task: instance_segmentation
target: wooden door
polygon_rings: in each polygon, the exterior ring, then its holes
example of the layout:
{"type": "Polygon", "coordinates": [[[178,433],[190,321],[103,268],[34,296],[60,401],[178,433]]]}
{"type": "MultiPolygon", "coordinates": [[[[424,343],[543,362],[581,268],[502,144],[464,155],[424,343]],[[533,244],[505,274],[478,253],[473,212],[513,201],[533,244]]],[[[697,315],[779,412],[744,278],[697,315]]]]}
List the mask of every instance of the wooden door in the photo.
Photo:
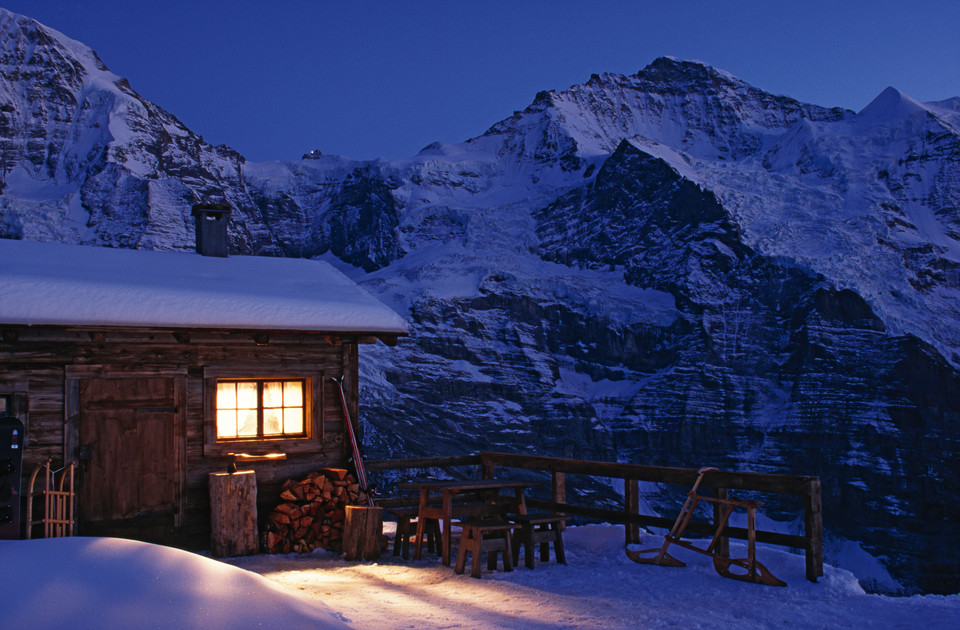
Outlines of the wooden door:
{"type": "Polygon", "coordinates": [[[178,440],[182,439],[182,408],[178,388],[182,386],[177,377],[92,378],[79,380],[79,519],[80,533],[84,535],[114,536],[167,544],[178,543],[182,467],[178,440]]]}

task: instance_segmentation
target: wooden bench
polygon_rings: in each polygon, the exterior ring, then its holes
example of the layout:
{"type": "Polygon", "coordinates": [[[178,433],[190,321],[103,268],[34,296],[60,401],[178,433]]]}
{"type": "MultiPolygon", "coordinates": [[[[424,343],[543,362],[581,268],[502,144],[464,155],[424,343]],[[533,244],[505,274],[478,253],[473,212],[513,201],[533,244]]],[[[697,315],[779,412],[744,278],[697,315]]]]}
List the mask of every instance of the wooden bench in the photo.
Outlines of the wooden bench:
{"type": "Polygon", "coordinates": [[[460,522],[461,533],[455,568],[455,573],[464,574],[467,553],[472,553],[472,567],[471,576],[477,579],[481,578],[481,556],[486,551],[488,562],[488,569],[497,570],[497,553],[501,553],[504,571],[513,571],[513,555],[511,537],[512,523],[499,519],[468,519],[460,522]]]}
{"type": "Polygon", "coordinates": [[[525,558],[525,566],[530,569],[534,569],[534,544],[540,544],[540,558],[543,563],[549,561],[549,544],[553,543],[556,560],[557,564],[566,564],[564,548],[562,538],[562,528],[568,517],[554,513],[533,513],[522,515],[510,515],[509,518],[515,526],[512,543],[512,558],[514,565],[518,564],[520,551],[523,547],[525,558]]]}
{"type": "MultiPolygon", "coordinates": [[[[389,508],[388,512],[395,517],[397,523],[394,543],[393,556],[400,556],[405,560],[409,558],[410,537],[415,536],[419,510],[419,506],[401,507],[389,508]]],[[[434,519],[427,519],[424,528],[428,551],[435,554],[440,548],[440,531],[439,522],[434,519]]]]}
{"type": "MultiPolygon", "coordinates": [[[[394,541],[393,556],[400,556],[405,560],[409,559],[409,552],[411,537],[416,544],[415,537],[419,512],[419,504],[411,503],[411,499],[415,500],[419,497],[401,496],[391,496],[374,499],[376,504],[384,507],[387,512],[395,518],[397,523],[394,541]]],[[[456,498],[453,510],[454,516],[458,518],[481,515],[483,511],[483,505],[476,502],[481,499],[475,493],[467,493],[456,498]]],[[[439,520],[427,518],[424,524],[424,536],[428,551],[432,553],[438,553],[440,549],[441,539],[439,520]]],[[[437,501],[430,504],[437,505],[437,501]]]]}

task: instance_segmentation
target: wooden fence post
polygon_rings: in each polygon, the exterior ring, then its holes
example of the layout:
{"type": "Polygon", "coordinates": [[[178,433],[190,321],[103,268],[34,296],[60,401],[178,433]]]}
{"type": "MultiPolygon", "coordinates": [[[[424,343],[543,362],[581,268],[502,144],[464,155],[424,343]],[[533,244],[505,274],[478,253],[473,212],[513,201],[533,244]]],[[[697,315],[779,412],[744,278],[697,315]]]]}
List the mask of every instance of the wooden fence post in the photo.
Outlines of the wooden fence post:
{"type": "MultiPolygon", "coordinates": [[[[552,472],[552,500],[556,503],[566,503],[565,473],[561,472],[552,472]]],[[[561,522],[559,525],[561,530],[565,529],[565,522],[561,522]]]]}
{"type": "MultiPolygon", "coordinates": [[[[730,556],[729,546],[729,537],[725,536],[721,536],[718,540],[714,551],[720,556],[726,558],[730,556]]],[[[723,515],[723,506],[719,503],[713,503],[713,513],[714,525],[718,525],[723,515]]],[[[715,487],[713,490],[714,498],[722,500],[727,500],[729,496],[728,488],[715,487]]]]}
{"type": "Polygon", "coordinates": [[[494,464],[485,458],[481,458],[481,479],[494,479],[494,464]]]}
{"type": "MultiPolygon", "coordinates": [[[[625,511],[628,516],[639,515],[639,481],[636,479],[624,479],[624,493],[625,511]]],[[[640,528],[638,523],[625,523],[625,545],[640,544],[640,528]]]]}
{"type": "Polygon", "coordinates": [[[820,479],[816,478],[809,480],[805,500],[804,513],[805,521],[804,534],[807,540],[808,546],[805,552],[806,564],[806,577],[809,581],[816,582],[818,577],[823,576],[823,531],[821,485],[820,479]]]}

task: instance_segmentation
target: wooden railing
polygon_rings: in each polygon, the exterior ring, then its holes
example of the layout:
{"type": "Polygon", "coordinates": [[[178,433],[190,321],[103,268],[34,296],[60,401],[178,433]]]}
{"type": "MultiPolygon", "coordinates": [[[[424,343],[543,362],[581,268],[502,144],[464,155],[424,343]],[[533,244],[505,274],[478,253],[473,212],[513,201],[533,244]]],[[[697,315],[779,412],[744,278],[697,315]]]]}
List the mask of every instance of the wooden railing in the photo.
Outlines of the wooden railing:
{"type": "MultiPolygon", "coordinates": [[[[528,498],[527,505],[568,514],[594,518],[625,525],[625,544],[640,543],[640,528],[649,526],[670,529],[676,519],[639,514],[639,481],[667,483],[691,488],[699,473],[693,469],[626,464],[488,452],[467,456],[368,461],[365,466],[371,471],[402,470],[479,466],[483,478],[494,478],[497,468],[523,469],[550,473],[552,477],[551,501],[528,498]],[[624,508],[620,510],[568,503],[566,495],[566,474],[584,475],[624,480],[624,508]]],[[[715,497],[726,498],[730,490],[739,490],[794,495],[803,499],[804,529],[802,536],[761,530],[756,531],[756,541],[802,549],[805,553],[807,579],[814,582],[823,574],[823,534],[820,479],[815,477],[722,471],[717,471],[706,477],[700,488],[712,488],[715,497]]],[[[722,554],[728,553],[728,538],[747,539],[747,529],[727,526],[717,549],[722,554]]],[[[686,528],[689,532],[712,534],[716,529],[716,520],[719,516],[719,505],[715,504],[714,523],[693,522],[686,528]]]]}

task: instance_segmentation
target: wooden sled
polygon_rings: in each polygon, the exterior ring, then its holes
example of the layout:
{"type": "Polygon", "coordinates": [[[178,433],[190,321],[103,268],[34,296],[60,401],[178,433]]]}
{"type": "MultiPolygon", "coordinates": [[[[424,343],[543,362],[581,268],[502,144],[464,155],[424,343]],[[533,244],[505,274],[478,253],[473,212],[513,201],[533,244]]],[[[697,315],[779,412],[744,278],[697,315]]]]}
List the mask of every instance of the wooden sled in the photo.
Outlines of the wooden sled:
{"type": "Polygon", "coordinates": [[[669,534],[667,534],[661,547],[638,551],[626,550],[626,554],[633,562],[663,566],[684,567],[685,563],[667,553],[670,544],[674,544],[712,557],[714,568],[721,576],[743,581],[774,586],[786,586],[786,583],[775,577],[766,567],[756,560],[756,509],[760,506],[759,502],[727,498],[723,499],[698,495],[698,489],[706,474],[718,470],[709,466],[699,469],[699,474],[669,534]],[[701,500],[719,504],[725,506],[712,539],[706,548],[701,548],[681,539],[691,519],[697,505],[701,500]],[[742,507],[747,510],[748,520],[748,553],[747,558],[733,559],[719,554],[716,550],[718,542],[731,514],[736,507],[742,507]]]}
{"type": "Polygon", "coordinates": [[[31,539],[34,526],[43,524],[43,538],[72,536],[74,532],[74,462],[70,463],[61,470],[51,470],[51,462],[49,458],[45,463],[36,467],[32,474],[28,485],[27,502],[26,539],[31,539]],[[33,510],[36,479],[43,470],[44,486],[41,492],[43,499],[43,517],[33,520],[33,510]],[[60,474],[58,483],[56,476],[60,474]]]}

